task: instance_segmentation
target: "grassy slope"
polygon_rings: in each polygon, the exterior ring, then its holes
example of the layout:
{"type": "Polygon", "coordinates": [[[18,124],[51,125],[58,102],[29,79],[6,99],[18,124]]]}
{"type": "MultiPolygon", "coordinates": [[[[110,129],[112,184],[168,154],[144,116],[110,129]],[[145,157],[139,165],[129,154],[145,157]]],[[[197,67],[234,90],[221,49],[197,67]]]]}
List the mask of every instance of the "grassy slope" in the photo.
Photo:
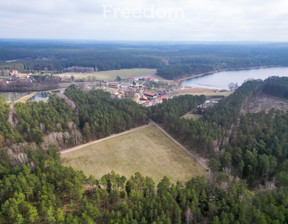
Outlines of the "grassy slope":
{"type": "Polygon", "coordinates": [[[205,169],[168,138],[155,126],[149,126],[149,127],[99,143],[87,147],[80,150],[68,153],[61,156],[64,165],[74,167],[72,168],[83,170],[86,175],[93,175],[97,178],[99,178],[113,170],[121,175],[129,177],[139,170],[142,175],[152,177],[155,182],[159,182],[165,175],[169,177],[171,181],[175,182],[179,180],[184,181],[193,177],[206,174],[205,169]]]}
{"type": "Polygon", "coordinates": [[[104,81],[111,80],[115,80],[117,76],[120,76],[121,78],[125,78],[141,76],[149,75],[154,74],[156,73],[156,69],[137,68],[133,69],[128,69],[114,70],[97,72],[89,73],[67,73],[59,74],[60,77],[68,77],[70,78],[72,74],[75,78],[76,79],[78,79],[91,76],[95,76],[98,80],[106,80],[104,81]]]}

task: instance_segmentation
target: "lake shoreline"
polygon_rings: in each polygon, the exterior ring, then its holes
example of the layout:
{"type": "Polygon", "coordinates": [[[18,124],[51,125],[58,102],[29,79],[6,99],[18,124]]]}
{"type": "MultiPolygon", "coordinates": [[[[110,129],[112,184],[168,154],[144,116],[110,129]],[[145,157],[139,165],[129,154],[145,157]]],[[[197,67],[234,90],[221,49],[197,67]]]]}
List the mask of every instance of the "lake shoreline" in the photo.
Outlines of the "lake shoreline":
{"type": "Polygon", "coordinates": [[[224,70],[220,69],[216,72],[213,71],[191,76],[193,77],[185,78],[179,80],[179,86],[184,87],[188,87],[192,88],[197,87],[202,88],[215,89],[222,90],[230,88],[229,86],[231,83],[238,84],[240,87],[245,81],[250,80],[259,79],[264,80],[272,76],[287,77],[288,75],[288,67],[276,66],[278,67],[261,67],[256,67],[232,69],[226,69],[224,70]]]}
{"type": "Polygon", "coordinates": [[[274,68],[283,67],[281,66],[275,66],[271,67],[267,66],[260,66],[258,67],[253,67],[237,68],[223,69],[219,69],[203,73],[196,74],[189,76],[181,78],[176,80],[176,84],[182,86],[181,82],[191,79],[201,77],[208,75],[209,75],[220,72],[227,71],[233,71],[248,70],[257,69],[270,68],[274,68]]]}

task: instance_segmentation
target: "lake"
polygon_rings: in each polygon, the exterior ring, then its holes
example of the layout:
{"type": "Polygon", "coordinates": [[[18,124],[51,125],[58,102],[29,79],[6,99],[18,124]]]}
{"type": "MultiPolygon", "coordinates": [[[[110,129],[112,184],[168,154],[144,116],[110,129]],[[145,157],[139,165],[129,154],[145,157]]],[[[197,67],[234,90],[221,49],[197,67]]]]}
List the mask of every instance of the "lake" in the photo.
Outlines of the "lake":
{"type": "Polygon", "coordinates": [[[37,93],[32,97],[27,101],[47,101],[49,99],[50,95],[50,93],[48,92],[39,92],[37,93]]]}
{"type": "Polygon", "coordinates": [[[15,101],[31,93],[29,92],[25,93],[19,92],[0,92],[0,96],[1,95],[5,96],[6,100],[9,101],[15,101]]]}
{"type": "Polygon", "coordinates": [[[241,85],[242,85],[244,81],[251,79],[261,79],[263,80],[271,76],[288,76],[288,67],[277,67],[275,68],[250,69],[248,70],[240,70],[228,71],[218,72],[211,74],[206,75],[199,77],[186,80],[182,82],[182,86],[187,86],[197,88],[220,89],[228,89],[228,86],[231,82],[236,83],[240,86],[241,85]]]}
{"type": "MultiPolygon", "coordinates": [[[[50,97],[51,93],[50,95],[50,92],[39,92],[36,94],[27,101],[47,101],[50,97]]],[[[57,90],[55,91],[51,91],[54,93],[64,93],[65,90],[57,90]]]]}
{"type": "MultiPolygon", "coordinates": [[[[0,96],[1,95],[5,96],[6,100],[9,101],[15,101],[31,93],[32,92],[21,93],[23,92],[0,92],[0,96]]],[[[42,92],[37,92],[34,96],[27,100],[30,101],[46,101],[48,100],[50,96],[50,92],[44,91],[42,92]]],[[[57,90],[55,91],[51,91],[54,93],[64,93],[65,90],[57,90]]]]}

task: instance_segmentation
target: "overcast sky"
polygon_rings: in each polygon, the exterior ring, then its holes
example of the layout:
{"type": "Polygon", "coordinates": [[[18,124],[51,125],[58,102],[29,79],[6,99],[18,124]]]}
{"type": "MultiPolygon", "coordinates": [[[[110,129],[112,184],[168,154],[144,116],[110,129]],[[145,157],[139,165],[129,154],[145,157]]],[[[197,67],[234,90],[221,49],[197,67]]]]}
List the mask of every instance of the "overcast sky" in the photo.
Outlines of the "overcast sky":
{"type": "Polygon", "coordinates": [[[50,0],[0,0],[0,38],[67,39],[110,40],[168,41],[288,41],[288,0],[163,0],[50,0]]]}

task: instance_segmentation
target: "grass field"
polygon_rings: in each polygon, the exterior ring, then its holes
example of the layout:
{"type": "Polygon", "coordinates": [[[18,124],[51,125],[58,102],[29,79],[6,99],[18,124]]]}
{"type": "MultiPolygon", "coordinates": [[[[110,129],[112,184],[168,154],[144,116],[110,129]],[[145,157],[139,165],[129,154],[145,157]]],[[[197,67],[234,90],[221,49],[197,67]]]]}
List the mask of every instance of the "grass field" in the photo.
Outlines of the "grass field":
{"type": "Polygon", "coordinates": [[[102,80],[106,81],[111,80],[115,80],[117,76],[124,78],[134,77],[143,76],[154,74],[156,73],[156,69],[136,68],[134,69],[128,69],[114,70],[97,72],[89,73],[66,73],[58,74],[61,78],[65,78],[63,77],[69,78],[73,75],[74,76],[76,80],[91,76],[96,77],[97,80],[102,80]]]}
{"type": "Polygon", "coordinates": [[[179,89],[175,91],[175,94],[178,95],[187,95],[185,94],[194,95],[198,95],[213,96],[215,95],[220,96],[224,96],[226,97],[233,93],[235,91],[220,92],[215,90],[202,88],[186,88],[184,89],[179,89]]]}
{"type": "Polygon", "coordinates": [[[165,176],[169,177],[170,180],[174,182],[178,181],[185,181],[193,177],[201,175],[206,175],[205,169],[165,135],[162,131],[155,126],[149,126],[145,128],[125,135],[119,136],[109,140],[91,145],[76,151],[71,152],[61,155],[62,161],[65,166],[71,166],[76,169],[82,170],[87,175],[92,175],[99,178],[113,170],[121,175],[128,177],[135,174],[138,170],[143,176],[150,176],[157,183],[165,176]]]}

